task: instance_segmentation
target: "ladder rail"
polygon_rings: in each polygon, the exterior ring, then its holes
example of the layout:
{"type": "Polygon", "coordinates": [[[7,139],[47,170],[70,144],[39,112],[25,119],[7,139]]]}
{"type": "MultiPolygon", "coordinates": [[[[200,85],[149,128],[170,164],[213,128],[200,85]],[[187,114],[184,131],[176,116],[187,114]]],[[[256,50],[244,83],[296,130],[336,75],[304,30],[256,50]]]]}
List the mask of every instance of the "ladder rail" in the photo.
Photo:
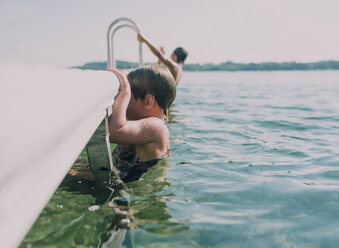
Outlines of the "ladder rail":
{"type": "MultiPolygon", "coordinates": [[[[113,40],[115,34],[119,29],[127,27],[133,29],[136,33],[140,33],[140,29],[136,23],[132,20],[128,18],[124,18],[119,18],[112,22],[109,27],[107,33],[107,56],[108,54],[107,63],[107,69],[111,69],[116,68],[116,62],[114,57],[113,40]],[[125,24],[120,24],[122,25],[116,26],[116,25],[121,22],[125,22],[125,24]]],[[[142,44],[140,41],[139,43],[139,67],[143,66],[142,48],[142,44]]]]}

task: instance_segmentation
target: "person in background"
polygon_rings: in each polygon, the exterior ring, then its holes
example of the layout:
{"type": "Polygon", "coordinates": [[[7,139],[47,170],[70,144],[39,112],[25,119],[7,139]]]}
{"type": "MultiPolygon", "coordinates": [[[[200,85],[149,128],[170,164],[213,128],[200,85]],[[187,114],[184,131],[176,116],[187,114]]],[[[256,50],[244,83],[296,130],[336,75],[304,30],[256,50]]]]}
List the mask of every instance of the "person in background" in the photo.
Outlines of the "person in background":
{"type": "Polygon", "coordinates": [[[177,86],[182,75],[182,67],[186,58],[188,54],[186,50],[181,47],[176,48],[171,55],[169,59],[165,57],[165,52],[163,47],[157,48],[153,45],[139,33],[137,36],[138,41],[146,44],[154,55],[158,57],[158,62],[159,64],[163,64],[169,69],[175,80],[177,86]]]}

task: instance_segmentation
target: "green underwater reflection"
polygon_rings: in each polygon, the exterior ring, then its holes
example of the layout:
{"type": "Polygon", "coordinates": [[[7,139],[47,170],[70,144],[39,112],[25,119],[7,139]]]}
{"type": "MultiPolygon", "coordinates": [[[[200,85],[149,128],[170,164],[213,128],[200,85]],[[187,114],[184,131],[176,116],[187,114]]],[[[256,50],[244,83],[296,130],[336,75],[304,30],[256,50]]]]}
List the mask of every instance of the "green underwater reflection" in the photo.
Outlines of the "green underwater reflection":
{"type": "Polygon", "coordinates": [[[172,195],[164,194],[164,189],[171,186],[166,180],[166,172],[169,165],[168,157],[163,159],[141,176],[139,180],[126,183],[123,190],[114,192],[103,185],[98,185],[91,179],[86,178],[89,171],[86,151],[84,149],[70,171],[81,172],[79,176],[67,175],[46,206],[20,246],[21,247],[133,247],[133,236],[136,228],[157,235],[168,235],[184,231],[190,228],[184,223],[173,222],[167,210],[167,197],[172,195]]]}

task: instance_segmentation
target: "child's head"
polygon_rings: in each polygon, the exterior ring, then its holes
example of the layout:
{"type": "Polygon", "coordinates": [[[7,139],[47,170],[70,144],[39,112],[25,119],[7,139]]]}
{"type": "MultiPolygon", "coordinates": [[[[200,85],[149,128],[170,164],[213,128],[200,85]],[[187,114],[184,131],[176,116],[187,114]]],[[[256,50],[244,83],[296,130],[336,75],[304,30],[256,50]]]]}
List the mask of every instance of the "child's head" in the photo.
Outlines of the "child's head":
{"type": "Polygon", "coordinates": [[[156,65],[150,65],[145,67],[139,68],[128,73],[128,80],[130,84],[133,97],[137,100],[144,100],[149,95],[154,97],[155,101],[164,112],[164,115],[167,116],[167,111],[176,96],[176,84],[174,79],[172,75],[168,69],[164,66],[155,64],[156,65]]]}
{"type": "Polygon", "coordinates": [[[188,53],[184,48],[180,47],[176,48],[173,52],[173,53],[176,57],[176,62],[180,64],[180,63],[184,63],[185,60],[188,54],[188,53]]]}

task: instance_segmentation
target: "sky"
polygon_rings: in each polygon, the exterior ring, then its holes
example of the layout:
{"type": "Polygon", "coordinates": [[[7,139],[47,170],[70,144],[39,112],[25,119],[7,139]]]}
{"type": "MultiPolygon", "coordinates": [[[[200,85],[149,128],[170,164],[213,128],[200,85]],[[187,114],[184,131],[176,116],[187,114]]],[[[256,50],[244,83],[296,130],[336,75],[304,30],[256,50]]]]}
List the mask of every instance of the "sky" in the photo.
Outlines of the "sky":
{"type": "MultiPolygon", "coordinates": [[[[291,61],[306,62],[325,60],[339,60],[339,14],[339,1],[334,0],[175,0],[54,0],[0,0],[0,60],[5,61],[58,66],[75,66],[90,62],[107,61],[107,46],[106,35],[109,24],[117,18],[126,17],[133,19],[139,26],[142,34],[152,43],[157,46],[163,45],[168,56],[179,45],[190,51],[186,63],[218,63],[229,61],[245,63],[275,62],[291,61]]],[[[120,29],[114,37],[114,51],[117,59],[138,62],[138,44],[135,31],[129,29],[120,29]]],[[[143,45],[144,62],[156,62],[155,56],[143,45]]]]}

